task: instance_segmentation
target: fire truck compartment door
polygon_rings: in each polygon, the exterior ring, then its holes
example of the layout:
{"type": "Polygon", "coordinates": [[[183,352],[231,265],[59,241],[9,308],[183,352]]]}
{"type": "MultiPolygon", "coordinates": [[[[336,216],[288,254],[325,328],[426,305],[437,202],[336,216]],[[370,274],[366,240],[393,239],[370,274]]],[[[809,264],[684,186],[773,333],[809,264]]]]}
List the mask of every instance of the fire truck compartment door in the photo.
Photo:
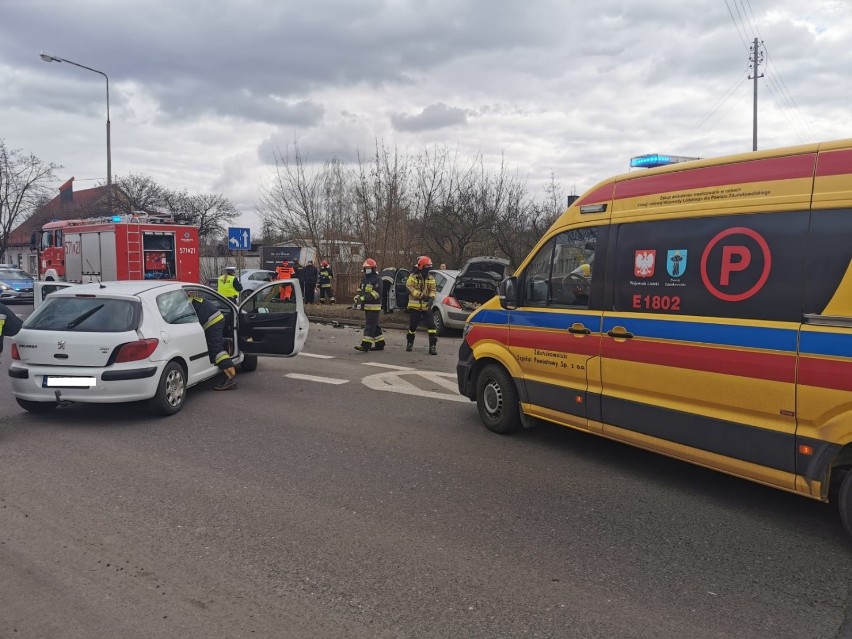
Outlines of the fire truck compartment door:
{"type": "Polygon", "coordinates": [[[264,284],[248,296],[239,306],[238,332],[239,350],[247,354],[290,357],[298,354],[306,342],[309,330],[309,322],[304,310],[298,279],[286,279],[264,284]]]}

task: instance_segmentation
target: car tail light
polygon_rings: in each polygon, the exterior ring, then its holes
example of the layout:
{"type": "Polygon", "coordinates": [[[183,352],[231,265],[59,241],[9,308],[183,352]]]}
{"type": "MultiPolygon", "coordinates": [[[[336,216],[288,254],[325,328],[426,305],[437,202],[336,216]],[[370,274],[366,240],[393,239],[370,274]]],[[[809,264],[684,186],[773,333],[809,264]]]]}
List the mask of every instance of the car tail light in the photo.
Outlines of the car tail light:
{"type": "Polygon", "coordinates": [[[452,296],[446,296],[442,302],[442,305],[450,306],[456,308],[460,309],[461,307],[458,301],[452,296]]]}
{"type": "MultiPolygon", "coordinates": [[[[11,346],[11,359],[20,361],[20,354],[17,345],[13,342],[11,346]]],[[[1,337],[0,337],[1,340],[3,338],[1,337]]]]}
{"type": "Polygon", "coordinates": [[[118,353],[115,359],[116,363],[136,361],[148,358],[158,346],[159,340],[155,338],[148,338],[126,343],[120,346],[118,353]]]}

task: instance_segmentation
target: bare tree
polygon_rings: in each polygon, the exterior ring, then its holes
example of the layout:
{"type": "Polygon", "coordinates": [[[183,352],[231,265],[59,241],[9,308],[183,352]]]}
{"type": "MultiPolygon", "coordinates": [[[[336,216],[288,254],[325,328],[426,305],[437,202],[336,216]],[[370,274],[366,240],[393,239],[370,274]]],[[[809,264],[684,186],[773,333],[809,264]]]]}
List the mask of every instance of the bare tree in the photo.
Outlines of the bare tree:
{"type": "Polygon", "coordinates": [[[49,192],[48,183],[56,179],[54,172],[60,165],[43,161],[33,154],[27,154],[19,149],[11,150],[6,147],[4,140],[0,139],[0,255],[4,255],[7,248],[11,231],[31,216],[39,205],[47,199],[49,192]]]}
{"type": "Polygon", "coordinates": [[[138,174],[131,174],[127,176],[117,178],[114,183],[114,188],[119,192],[116,197],[117,203],[127,213],[139,211],[147,213],[156,213],[162,211],[167,205],[168,191],[149,176],[138,174]]]}
{"type": "Polygon", "coordinates": [[[311,242],[315,247],[322,247],[329,228],[326,199],[334,189],[327,177],[340,169],[339,164],[334,159],[321,168],[312,168],[307,165],[307,159],[294,141],[293,157],[277,148],[273,152],[275,166],[271,181],[260,193],[258,209],[265,229],[283,240],[294,239],[311,242]]]}
{"type": "Polygon", "coordinates": [[[184,190],[177,192],[166,192],[165,201],[167,207],[172,213],[176,222],[194,225],[199,228],[199,236],[202,240],[206,240],[224,235],[226,223],[231,222],[239,216],[240,212],[229,199],[220,194],[190,194],[184,190]]]}

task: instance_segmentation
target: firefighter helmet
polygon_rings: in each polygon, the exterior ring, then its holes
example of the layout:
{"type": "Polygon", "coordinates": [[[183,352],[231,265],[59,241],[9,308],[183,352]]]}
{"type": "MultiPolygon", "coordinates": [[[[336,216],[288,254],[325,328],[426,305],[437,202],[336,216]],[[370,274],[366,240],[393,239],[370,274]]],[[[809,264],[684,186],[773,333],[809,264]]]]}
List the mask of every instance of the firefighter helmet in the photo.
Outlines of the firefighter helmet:
{"type": "Polygon", "coordinates": [[[328,267],[329,265],[328,261],[326,260],[322,260],[321,262],[321,266],[324,267],[328,267]]]}
{"type": "Polygon", "coordinates": [[[377,264],[375,260],[371,258],[367,258],[364,262],[362,266],[362,268],[366,269],[367,268],[375,269],[377,268],[377,264]]]}
{"type": "Polygon", "coordinates": [[[419,269],[428,268],[432,268],[432,263],[431,259],[427,256],[420,256],[417,261],[417,268],[419,269]]]}

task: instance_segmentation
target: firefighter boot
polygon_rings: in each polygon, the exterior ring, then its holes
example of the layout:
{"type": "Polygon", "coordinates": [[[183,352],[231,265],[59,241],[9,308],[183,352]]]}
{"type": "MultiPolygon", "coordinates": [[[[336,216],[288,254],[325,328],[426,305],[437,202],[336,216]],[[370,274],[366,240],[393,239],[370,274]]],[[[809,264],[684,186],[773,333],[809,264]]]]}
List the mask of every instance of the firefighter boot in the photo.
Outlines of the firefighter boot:
{"type": "Polygon", "coordinates": [[[437,338],[433,336],[430,336],[429,339],[429,351],[428,351],[430,355],[437,355],[436,346],[437,342],[437,338]]]}
{"type": "Polygon", "coordinates": [[[409,334],[408,336],[407,334],[407,339],[406,352],[411,352],[413,348],[414,339],[413,335],[409,334]]]}
{"type": "Polygon", "coordinates": [[[222,383],[214,387],[214,390],[221,391],[227,390],[231,390],[236,388],[236,371],[234,367],[230,367],[223,370],[225,378],[222,383]]]}
{"type": "Polygon", "coordinates": [[[354,347],[355,350],[358,351],[365,353],[369,352],[371,345],[369,342],[362,341],[362,343],[354,347]]]}

